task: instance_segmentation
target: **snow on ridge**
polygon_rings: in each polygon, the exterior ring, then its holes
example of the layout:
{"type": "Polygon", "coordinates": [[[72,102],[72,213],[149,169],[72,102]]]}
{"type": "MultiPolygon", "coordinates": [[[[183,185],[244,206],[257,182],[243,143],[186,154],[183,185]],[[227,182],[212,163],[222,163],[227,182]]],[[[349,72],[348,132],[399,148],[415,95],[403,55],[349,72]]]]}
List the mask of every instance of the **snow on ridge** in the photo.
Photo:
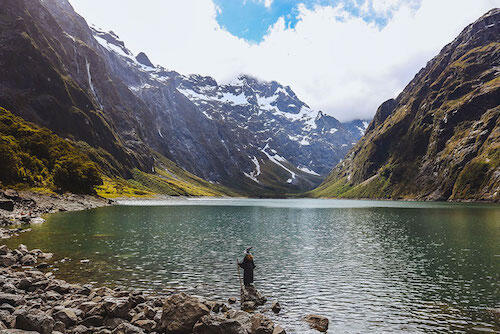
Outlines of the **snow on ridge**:
{"type": "Polygon", "coordinates": [[[269,111],[277,109],[276,107],[271,104],[274,103],[275,103],[279,96],[277,95],[272,95],[269,97],[262,96],[258,94],[257,95],[257,102],[260,108],[265,110],[269,111]]]}
{"type": "Polygon", "coordinates": [[[228,103],[232,105],[247,105],[248,103],[246,96],[243,92],[239,95],[235,95],[231,93],[226,92],[216,96],[210,96],[203,94],[201,94],[191,89],[183,88],[177,88],[178,91],[190,99],[194,99],[208,101],[213,101],[217,102],[228,103]]]}
{"type": "Polygon", "coordinates": [[[244,175],[253,180],[254,182],[259,183],[260,183],[257,178],[261,173],[261,170],[260,165],[258,160],[254,155],[251,160],[255,165],[256,166],[256,170],[249,173],[249,174],[244,172],[244,175]]]}
{"type": "Polygon", "coordinates": [[[108,50],[128,59],[135,63],[136,61],[131,54],[128,54],[120,47],[111,43],[110,43],[100,36],[94,35],[94,39],[102,46],[108,50]]]}
{"type": "Polygon", "coordinates": [[[296,178],[296,174],[292,171],[281,164],[280,161],[282,162],[286,162],[287,160],[277,154],[271,155],[265,151],[269,148],[269,145],[267,143],[266,145],[263,149],[259,150],[264,153],[268,158],[271,161],[285,170],[291,174],[292,179],[294,179],[296,178]]]}
{"type": "Polygon", "coordinates": [[[318,176],[320,176],[320,174],[319,174],[313,170],[310,169],[306,167],[297,167],[298,169],[307,173],[310,174],[318,176]]]}

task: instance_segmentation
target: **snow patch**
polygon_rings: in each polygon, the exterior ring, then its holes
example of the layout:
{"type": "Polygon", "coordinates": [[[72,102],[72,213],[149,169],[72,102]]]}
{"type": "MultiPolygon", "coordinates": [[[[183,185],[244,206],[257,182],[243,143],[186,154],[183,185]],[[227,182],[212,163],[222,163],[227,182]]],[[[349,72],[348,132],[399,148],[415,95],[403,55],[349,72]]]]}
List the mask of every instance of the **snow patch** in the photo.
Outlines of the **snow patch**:
{"type": "Polygon", "coordinates": [[[321,175],[316,172],[312,170],[307,168],[308,167],[297,167],[298,169],[307,173],[310,174],[318,176],[319,176],[321,175]]]}
{"type": "Polygon", "coordinates": [[[268,158],[271,161],[285,170],[291,174],[292,179],[294,179],[296,178],[296,174],[292,171],[281,164],[280,162],[286,162],[287,160],[277,154],[271,155],[265,151],[269,148],[269,145],[267,143],[266,146],[262,149],[261,150],[268,158]]]}
{"type": "Polygon", "coordinates": [[[258,159],[254,156],[251,160],[255,165],[256,166],[256,170],[249,173],[244,173],[245,176],[253,180],[254,182],[259,183],[260,183],[257,178],[261,173],[261,170],[260,165],[258,159]]]}

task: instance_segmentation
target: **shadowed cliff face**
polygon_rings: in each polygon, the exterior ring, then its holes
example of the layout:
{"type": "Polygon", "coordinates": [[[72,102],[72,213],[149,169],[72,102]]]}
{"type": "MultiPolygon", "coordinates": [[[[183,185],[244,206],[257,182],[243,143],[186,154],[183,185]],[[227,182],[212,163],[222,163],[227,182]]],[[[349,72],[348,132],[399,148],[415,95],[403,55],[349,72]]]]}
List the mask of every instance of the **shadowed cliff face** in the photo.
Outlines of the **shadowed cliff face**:
{"type": "Polygon", "coordinates": [[[317,196],[362,197],[377,198],[407,198],[431,200],[454,200],[469,199],[498,201],[500,197],[500,129],[499,125],[500,103],[500,9],[494,9],[469,26],[422,69],[395,100],[390,100],[381,105],[363,137],[348,154],[344,160],[336,166],[326,180],[311,193],[317,196]]]}
{"type": "Polygon", "coordinates": [[[280,194],[299,192],[313,188],[346,153],[361,136],[367,126],[360,121],[343,124],[334,118],[312,110],[294,94],[292,90],[275,82],[262,82],[249,76],[241,76],[228,84],[219,84],[212,78],[195,75],[187,76],[153,65],[144,53],[134,56],[114,33],[100,31],[89,27],[83,18],[76,14],[67,0],[5,0],[0,13],[0,74],[0,105],[28,120],[49,128],[59,135],[89,144],[95,160],[106,161],[106,171],[130,178],[133,167],[149,173],[155,164],[154,151],[158,152],[188,171],[212,182],[224,184],[251,194],[280,194]]]}

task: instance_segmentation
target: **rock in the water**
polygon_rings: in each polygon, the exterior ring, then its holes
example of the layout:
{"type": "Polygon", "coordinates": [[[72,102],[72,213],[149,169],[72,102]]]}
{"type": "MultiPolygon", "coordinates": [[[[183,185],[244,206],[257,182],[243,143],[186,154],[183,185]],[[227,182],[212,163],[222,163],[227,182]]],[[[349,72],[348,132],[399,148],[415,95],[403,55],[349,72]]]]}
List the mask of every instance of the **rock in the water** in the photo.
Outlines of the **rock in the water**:
{"type": "Polygon", "coordinates": [[[317,330],[321,332],[325,332],[328,330],[329,322],[328,318],[319,315],[309,314],[304,319],[309,325],[312,328],[317,330]]]}
{"type": "Polygon", "coordinates": [[[231,297],[228,299],[228,303],[231,304],[235,304],[237,302],[237,298],[233,297],[231,297]]]}
{"type": "Polygon", "coordinates": [[[251,286],[246,286],[242,289],[241,294],[241,308],[244,310],[253,310],[257,307],[263,305],[267,302],[267,298],[260,293],[253,285],[249,285],[251,286]]]}
{"type": "Polygon", "coordinates": [[[160,323],[160,329],[168,333],[188,334],[192,332],[195,324],[199,321],[201,317],[210,313],[209,308],[197,298],[188,295],[184,293],[180,293],[171,296],[164,301],[163,311],[160,323]]]}
{"type": "Polygon", "coordinates": [[[281,326],[277,325],[277,327],[276,325],[273,331],[272,334],[286,334],[286,332],[281,326]]]}
{"type": "Polygon", "coordinates": [[[278,313],[281,311],[281,307],[279,302],[277,301],[273,302],[273,303],[271,308],[273,312],[277,314],[278,313]]]}

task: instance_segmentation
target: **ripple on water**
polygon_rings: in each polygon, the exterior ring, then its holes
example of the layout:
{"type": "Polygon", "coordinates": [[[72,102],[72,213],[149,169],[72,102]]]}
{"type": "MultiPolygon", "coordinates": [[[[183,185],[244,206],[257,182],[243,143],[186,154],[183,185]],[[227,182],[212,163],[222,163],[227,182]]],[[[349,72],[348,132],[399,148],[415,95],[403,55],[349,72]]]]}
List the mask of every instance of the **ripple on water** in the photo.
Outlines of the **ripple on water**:
{"type": "Polygon", "coordinates": [[[271,299],[280,301],[282,312],[278,315],[266,313],[292,333],[313,333],[301,319],[307,313],[318,313],[330,318],[330,332],[349,333],[376,332],[499,332],[499,326],[488,309],[499,307],[500,207],[455,204],[334,201],[247,201],[243,201],[197,203],[201,205],[102,208],[88,211],[53,215],[42,225],[8,242],[15,244],[22,242],[33,248],[40,248],[74,260],[59,264],[59,277],[72,281],[81,281],[161,292],[184,291],[213,298],[224,299],[238,294],[239,285],[235,262],[246,246],[253,245],[256,253],[256,283],[271,299]],[[90,263],[80,264],[80,259],[90,259],[90,263]]]}

